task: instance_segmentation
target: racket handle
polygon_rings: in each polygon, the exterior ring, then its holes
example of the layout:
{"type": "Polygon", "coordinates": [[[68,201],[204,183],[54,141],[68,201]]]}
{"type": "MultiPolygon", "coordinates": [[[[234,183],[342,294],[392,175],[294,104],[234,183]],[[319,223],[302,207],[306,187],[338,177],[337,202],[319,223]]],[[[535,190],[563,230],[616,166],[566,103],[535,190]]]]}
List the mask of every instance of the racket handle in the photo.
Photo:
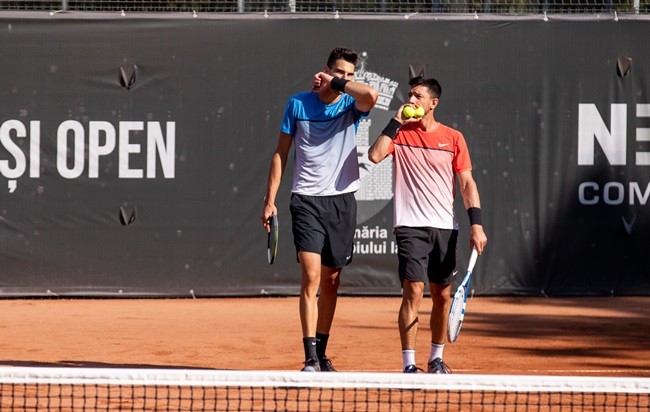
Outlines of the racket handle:
{"type": "Polygon", "coordinates": [[[477,247],[473,247],[471,252],[467,270],[470,272],[472,272],[478,257],[478,252],[476,248],[477,247]]]}

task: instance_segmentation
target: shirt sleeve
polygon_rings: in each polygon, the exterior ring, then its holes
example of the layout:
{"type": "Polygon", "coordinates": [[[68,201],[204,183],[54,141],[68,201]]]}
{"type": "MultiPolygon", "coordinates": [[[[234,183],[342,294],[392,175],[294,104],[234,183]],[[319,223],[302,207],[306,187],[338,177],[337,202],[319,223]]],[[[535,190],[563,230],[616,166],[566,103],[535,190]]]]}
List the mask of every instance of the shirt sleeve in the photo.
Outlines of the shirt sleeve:
{"type": "MultiPolygon", "coordinates": [[[[391,140],[389,143],[389,145],[387,151],[387,155],[393,155],[395,151],[395,140],[391,139],[391,140]]],[[[399,132],[398,133],[399,135],[399,132]]]]}
{"type": "Polygon", "coordinates": [[[289,135],[294,136],[296,131],[295,112],[295,99],[291,98],[287,103],[284,113],[281,126],[281,132],[289,135]]]}
{"type": "Polygon", "coordinates": [[[453,161],[453,168],[455,173],[472,170],[472,165],[470,157],[468,148],[466,142],[462,133],[458,132],[456,139],[455,151],[453,161]]]}

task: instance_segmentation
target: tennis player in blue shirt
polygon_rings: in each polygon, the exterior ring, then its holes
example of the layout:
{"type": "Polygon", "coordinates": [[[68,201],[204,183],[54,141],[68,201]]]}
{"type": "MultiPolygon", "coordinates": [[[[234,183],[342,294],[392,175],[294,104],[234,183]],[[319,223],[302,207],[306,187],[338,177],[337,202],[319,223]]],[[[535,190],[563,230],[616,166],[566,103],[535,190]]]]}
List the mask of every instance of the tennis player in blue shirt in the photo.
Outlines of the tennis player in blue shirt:
{"type": "Polygon", "coordinates": [[[295,158],[290,206],[294,242],[301,271],[301,283],[299,307],[305,356],[304,371],[336,371],[325,353],[336,306],[341,270],[352,261],[354,232],[356,227],[356,201],[354,195],[360,184],[356,144],[356,132],[361,119],[368,116],[378,97],[378,92],[368,85],[353,81],[358,55],[352,50],[338,46],[331,52],[325,67],[313,76],[312,91],[295,94],[289,100],[286,106],[277,145],[271,161],[264,206],[261,218],[266,232],[270,230],[268,218],[278,213],[275,203],[291,145],[294,144],[295,158]]]}

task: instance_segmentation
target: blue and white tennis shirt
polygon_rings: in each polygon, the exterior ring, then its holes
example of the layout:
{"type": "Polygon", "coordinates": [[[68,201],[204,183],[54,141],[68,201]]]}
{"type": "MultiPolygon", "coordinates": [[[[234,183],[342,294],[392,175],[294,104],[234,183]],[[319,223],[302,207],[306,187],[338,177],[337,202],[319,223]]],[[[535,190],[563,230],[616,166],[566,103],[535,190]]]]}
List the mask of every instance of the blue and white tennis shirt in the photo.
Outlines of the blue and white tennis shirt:
{"type": "Polygon", "coordinates": [[[349,94],[343,94],[337,102],[327,105],[320,101],[318,92],[303,92],[292,96],[287,103],[281,127],[281,131],[294,137],[295,159],[292,193],[314,196],[328,196],[354,192],[359,189],[359,169],[356,146],[356,132],[360,119],[368,116],[369,112],[361,112],[356,109],[354,100],[349,94]]]}

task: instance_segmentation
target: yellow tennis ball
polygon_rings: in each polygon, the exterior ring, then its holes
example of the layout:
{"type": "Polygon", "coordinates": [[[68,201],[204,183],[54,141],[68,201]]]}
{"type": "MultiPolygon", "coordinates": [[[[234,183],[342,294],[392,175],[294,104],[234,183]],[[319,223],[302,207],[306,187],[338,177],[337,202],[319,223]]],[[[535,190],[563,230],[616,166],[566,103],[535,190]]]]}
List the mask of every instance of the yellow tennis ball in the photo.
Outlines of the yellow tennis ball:
{"type": "Polygon", "coordinates": [[[423,117],[425,113],[425,111],[423,107],[419,106],[414,110],[414,117],[419,118],[423,117]]]}
{"type": "Polygon", "coordinates": [[[415,114],[415,110],[413,107],[409,106],[405,106],[403,109],[402,114],[403,117],[408,119],[413,117],[415,114]]]}

